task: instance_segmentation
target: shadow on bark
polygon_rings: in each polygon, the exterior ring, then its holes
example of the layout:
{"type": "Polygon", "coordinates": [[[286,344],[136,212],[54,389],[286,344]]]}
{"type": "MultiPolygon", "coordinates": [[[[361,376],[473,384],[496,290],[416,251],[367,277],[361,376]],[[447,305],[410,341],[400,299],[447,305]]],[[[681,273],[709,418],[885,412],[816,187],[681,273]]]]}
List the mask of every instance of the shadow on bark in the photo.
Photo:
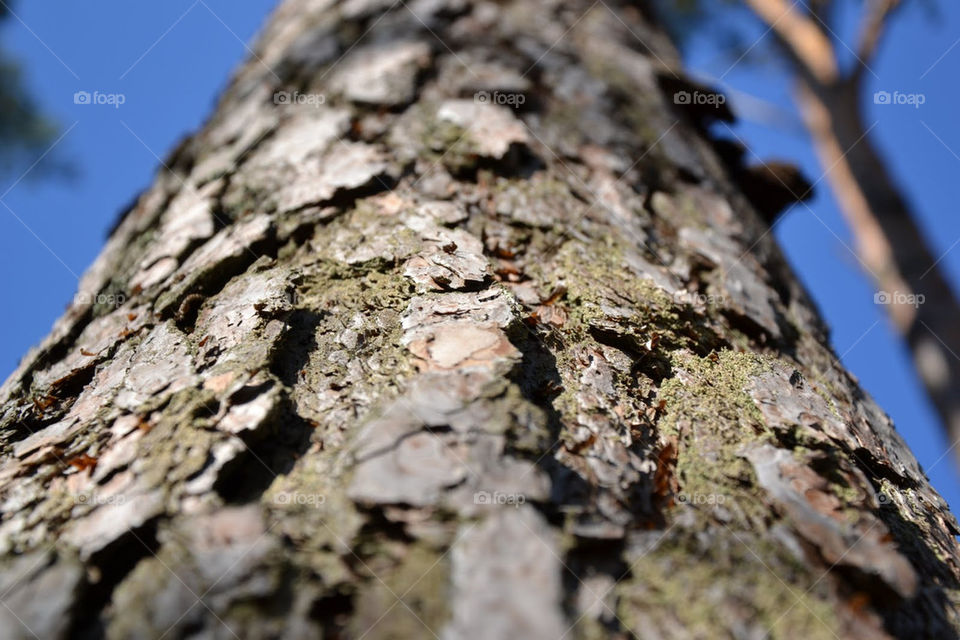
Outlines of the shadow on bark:
{"type": "Polygon", "coordinates": [[[285,396],[271,421],[253,434],[243,438],[246,450],[222,468],[213,489],[229,504],[245,504],[257,500],[266,490],[277,476],[289,473],[297,461],[308,449],[313,428],[305,419],[298,415],[292,401],[285,396]]]}
{"type": "Polygon", "coordinates": [[[308,364],[311,353],[317,349],[316,332],[324,314],[306,309],[294,309],[286,319],[288,330],[280,343],[276,346],[275,351],[278,355],[272,363],[271,370],[280,380],[283,384],[290,388],[294,387],[298,381],[299,372],[308,364]]]}
{"type": "MultiPolygon", "coordinates": [[[[887,525],[899,550],[907,556],[919,574],[924,577],[920,592],[912,601],[895,600],[882,610],[884,625],[888,632],[895,637],[957,638],[956,633],[950,621],[959,614],[948,597],[947,590],[956,592],[960,586],[947,565],[925,542],[929,534],[914,523],[904,519],[892,504],[882,504],[877,516],[887,525]]],[[[931,521],[930,529],[935,530],[937,525],[931,521]]]]}
{"type": "Polygon", "coordinates": [[[132,530],[91,557],[87,564],[88,569],[83,584],[78,589],[78,596],[71,614],[71,620],[67,637],[83,640],[104,638],[106,631],[102,614],[105,607],[109,604],[114,590],[141,560],[158,552],[160,545],[157,539],[159,518],[155,518],[132,530]]]}

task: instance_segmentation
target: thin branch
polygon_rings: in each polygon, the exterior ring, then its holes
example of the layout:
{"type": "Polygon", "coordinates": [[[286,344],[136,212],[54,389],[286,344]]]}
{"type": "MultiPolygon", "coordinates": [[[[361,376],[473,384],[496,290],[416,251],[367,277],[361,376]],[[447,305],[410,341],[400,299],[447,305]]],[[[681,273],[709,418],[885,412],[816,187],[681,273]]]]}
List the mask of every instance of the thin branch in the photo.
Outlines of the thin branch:
{"type": "Polygon", "coordinates": [[[861,23],[858,51],[859,65],[856,73],[861,72],[875,55],[885,30],[888,19],[892,12],[900,6],[900,0],[868,0],[861,23]]]}
{"type": "Polygon", "coordinates": [[[829,86],[836,80],[838,73],[834,49],[828,37],[811,17],[797,9],[797,2],[790,3],[786,0],[745,0],[746,4],[773,30],[801,69],[814,79],[820,86],[829,86]]]}

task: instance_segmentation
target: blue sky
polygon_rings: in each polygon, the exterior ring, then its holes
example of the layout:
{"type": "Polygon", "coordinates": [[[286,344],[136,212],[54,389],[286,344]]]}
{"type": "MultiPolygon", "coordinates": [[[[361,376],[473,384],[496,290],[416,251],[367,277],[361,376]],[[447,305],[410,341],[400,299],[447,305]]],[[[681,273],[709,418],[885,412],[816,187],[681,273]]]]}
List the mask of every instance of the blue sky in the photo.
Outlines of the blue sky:
{"type": "MultiPolygon", "coordinates": [[[[3,46],[23,63],[27,86],[43,110],[61,123],[63,136],[50,156],[73,163],[79,173],[73,180],[7,176],[0,190],[0,266],[0,295],[5,302],[0,322],[0,378],[8,375],[24,352],[46,334],[75,291],[78,279],[96,256],[115,217],[151,180],[160,161],[180,138],[198,127],[210,112],[232,69],[249,53],[246,46],[274,4],[274,0],[167,0],[162,3],[133,3],[128,0],[100,0],[95,3],[17,3],[0,36],[3,46]],[[74,104],[76,91],[122,94],[126,102],[118,107],[74,104]]],[[[940,15],[932,20],[915,5],[901,12],[869,76],[870,94],[878,90],[922,93],[927,100],[920,108],[874,105],[867,95],[869,123],[879,122],[872,132],[918,212],[936,254],[956,284],[960,278],[960,218],[956,210],[960,197],[960,128],[955,125],[960,98],[960,3],[940,0],[940,15]]],[[[911,368],[909,356],[873,297],[873,289],[849,250],[854,244],[824,181],[809,208],[798,207],[776,227],[776,235],[798,273],[813,294],[833,331],[833,344],[847,366],[893,418],[936,486],[953,506],[960,505],[960,480],[933,412],[911,368]]],[[[695,71],[733,90],[734,106],[749,106],[744,94],[781,108],[793,126],[773,127],[746,119],[735,129],[760,157],[792,158],[815,180],[822,174],[792,108],[789,83],[777,67],[737,61],[704,35],[691,47],[688,64],[695,71]]],[[[841,21],[837,34],[851,43],[852,14],[841,21]]],[[[746,27],[753,39],[762,36],[763,28],[746,27]]]]}

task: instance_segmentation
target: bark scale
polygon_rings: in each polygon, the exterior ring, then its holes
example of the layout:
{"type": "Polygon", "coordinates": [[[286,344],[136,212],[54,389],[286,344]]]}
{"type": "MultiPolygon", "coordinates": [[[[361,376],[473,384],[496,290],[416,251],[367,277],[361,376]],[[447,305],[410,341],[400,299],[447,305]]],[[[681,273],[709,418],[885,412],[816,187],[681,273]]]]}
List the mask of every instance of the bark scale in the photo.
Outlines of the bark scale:
{"type": "Polygon", "coordinates": [[[746,200],[730,184],[709,146],[658,87],[657,75],[680,73],[674,52],[660,31],[632,3],[289,0],[280,6],[203,131],[179,146],[154,184],[124,217],[81,285],[76,302],[0,390],[0,553],[0,618],[13,637],[474,638],[954,637],[957,627],[957,523],[887,418],[836,360],[817,312],[746,200]]]}

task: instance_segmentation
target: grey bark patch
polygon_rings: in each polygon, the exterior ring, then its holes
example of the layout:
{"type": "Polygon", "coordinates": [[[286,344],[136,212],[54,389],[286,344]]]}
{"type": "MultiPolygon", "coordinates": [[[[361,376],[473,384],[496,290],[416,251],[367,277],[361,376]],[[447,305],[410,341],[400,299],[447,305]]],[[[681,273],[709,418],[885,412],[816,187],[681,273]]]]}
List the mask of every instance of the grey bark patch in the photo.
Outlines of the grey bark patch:
{"type": "Polygon", "coordinates": [[[157,239],[140,262],[140,271],[130,281],[130,289],[145,289],[161,282],[175,270],[180,259],[191,249],[197,246],[213,235],[217,223],[213,211],[215,204],[214,195],[222,189],[222,184],[211,183],[199,190],[191,188],[186,189],[173,200],[162,217],[157,239]]]}
{"type": "Polygon", "coordinates": [[[383,179],[387,166],[382,151],[372,146],[359,143],[340,142],[341,148],[332,148],[317,167],[301,166],[276,196],[278,208],[281,212],[294,210],[305,206],[318,204],[331,199],[338,191],[356,189],[383,179]]]}
{"type": "Polygon", "coordinates": [[[555,640],[566,632],[568,626],[561,615],[559,605],[561,594],[561,567],[554,533],[539,514],[528,506],[516,507],[503,507],[476,525],[464,525],[452,551],[452,620],[440,635],[445,640],[490,640],[506,638],[528,638],[532,640],[555,640]]]}
{"type": "Polygon", "coordinates": [[[814,438],[826,436],[838,442],[844,442],[855,451],[856,445],[848,440],[846,427],[825,399],[808,386],[798,387],[790,383],[791,379],[785,370],[775,369],[752,379],[750,393],[769,426],[776,430],[788,432],[798,426],[804,428],[804,435],[814,438]]]}
{"type": "Polygon", "coordinates": [[[97,506],[91,514],[73,522],[65,531],[62,538],[65,542],[78,549],[83,559],[87,559],[128,533],[131,529],[135,530],[164,511],[164,497],[161,491],[153,491],[148,493],[133,493],[125,495],[121,499],[97,506]]]}
{"type": "Polygon", "coordinates": [[[440,224],[447,225],[455,225],[462,222],[467,219],[468,213],[463,206],[456,202],[436,201],[429,201],[424,203],[419,207],[418,212],[431,217],[440,224]]]}
{"type": "Polygon", "coordinates": [[[154,305],[155,312],[162,317],[168,317],[178,310],[186,297],[193,294],[210,295],[225,285],[234,276],[262,257],[259,252],[272,237],[274,230],[270,217],[263,213],[245,218],[222,230],[192,254],[170,278],[170,288],[159,296],[154,305]]]}
{"type": "Polygon", "coordinates": [[[0,572],[0,591],[3,595],[4,606],[0,607],[0,627],[5,637],[12,640],[64,638],[70,622],[70,611],[84,575],[83,566],[75,560],[67,558],[56,558],[50,552],[35,552],[20,556],[5,563],[0,572]]]}
{"type": "Polygon", "coordinates": [[[107,634],[111,638],[157,637],[167,632],[173,635],[185,635],[208,616],[212,618],[211,625],[205,632],[214,637],[231,637],[243,633],[242,623],[228,615],[232,604],[266,597],[276,592],[279,577],[276,572],[265,569],[265,565],[278,548],[277,540],[269,534],[258,505],[250,505],[243,507],[226,507],[206,514],[181,518],[160,534],[166,543],[157,556],[143,560],[117,588],[113,600],[116,611],[109,623],[107,634]],[[142,607],[147,600],[152,606],[142,607]]]}
{"type": "Polygon", "coordinates": [[[445,370],[479,368],[494,371],[504,371],[520,358],[520,353],[509,340],[503,328],[515,321],[512,308],[507,300],[505,292],[488,291],[476,294],[461,294],[458,299],[450,295],[437,299],[434,306],[427,297],[413,300],[403,321],[405,331],[403,340],[408,349],[420,360],[423,370],[445,370]]]}
{"type": "Polygon", "coordinates": [[[213,365],[203,374],[207,379],[228,369],[251,370],[268,362],[272,347],[282,336],[284,324],[276,318],[291,309],[291,295],[292,287],[285,272],[266,270],[231,282],[205,306],[198,317],[195,332],[205,340],[199,354],[213,365]]]}
{"type": "Polygon", "coordinates": [[[685,226],[680,233],[680,239],[688,247],[714,261],[719,267],[719,277],[715,283],[719,305],[728,309],[740,316],[747,318],[775,338],[780,338],[783,332],[778,321],[778,311],[776,307],[776,297],[762,277],[763,270],[753,257],[740,246],[729,239],[717,234],[708,235],[705,231],[685,226]]]}
{"type": "Polygon", "coordinates": [[[428,227],[421,230],[424,249],[405,263],[404,275],[415,281],[421,290],[453,290],[479,286],[491,277],[492,273],[488,259],[483,254],[483,244],[478,238],[462,230],[437,227],[428,227]]]}
{"type": "Polygon", "coordinates": [[[162,391],[169,395],[193,385],[196,380],[195,369],[185,335],[175,328],[171,321],[159,325],[150,332],[133,357],[122,387],[118,392],[115,402],[120,407],[130,411],[135,410],[148,400],[155,399],[162,391]]]}
{"type": "Polygon", "coordinates": [[[456,444],[433,433],[421,430],[400,439],[390,450],[370,460],[358,463],[349,492],[351,498],[362,503],[406,504],[416,506],[426,506],[438,502],[445,489],[453,487],[464,480],[469,471],[456,451],[456,444]]]}
{"type": "Polygon", "coordinates": [[[341,93],[348,99],[355,102],[389,106],[396,106],[411,102],[415,96],[417,74],[430,63],[430,47],[423,41],[401,41],[387,44],[376,44],[358,47],[352,51],[336,67],[330,78],[330,88],[341,93]]]}
{"type": "Polygon", "coordinates": [[[236,181],[237,187],[231,185],[224,197],[234,207],[245,201],[249,192],[258,193],[272,201],[280,213],[291,211],[330,200],[339,191],[348,191],[363,187],[383,175],[387,168],[386,158],[382,149],[366,144],[342,140],[349,127],[349,112],[320,105],[311,110],[298,109],[291,121],[266,143],[256,150],[241,171],[244,180],[236,181]]]}
{"type": "Polygon", "coordinates": [[[508,108],[470,100],[450,100],[441,104],[436,113],[437,120],[449,122],[463,129],[472,141],[471,148],[480,155],[500,159],[504,157],[512,144],[528,144],[530,139],[524,126],[508,108]]]}
{"type": "Polygon", "coordinates": [[[909,561],[899,553],[890,541],[886,526],[875,517],[861,513],[857,522],[845,523],[839,516],[839,504],[832,504],[826,481],[798,460],[788,451],[765,444],[750,447],[742,454],[752,462],[760,484],[787,514],[795,530],[809,543],[815,546],[829,565],[853,567],[866,574],[878,576],[902,598],[911,598],[916,594],[919,578],[909,561]]]}

